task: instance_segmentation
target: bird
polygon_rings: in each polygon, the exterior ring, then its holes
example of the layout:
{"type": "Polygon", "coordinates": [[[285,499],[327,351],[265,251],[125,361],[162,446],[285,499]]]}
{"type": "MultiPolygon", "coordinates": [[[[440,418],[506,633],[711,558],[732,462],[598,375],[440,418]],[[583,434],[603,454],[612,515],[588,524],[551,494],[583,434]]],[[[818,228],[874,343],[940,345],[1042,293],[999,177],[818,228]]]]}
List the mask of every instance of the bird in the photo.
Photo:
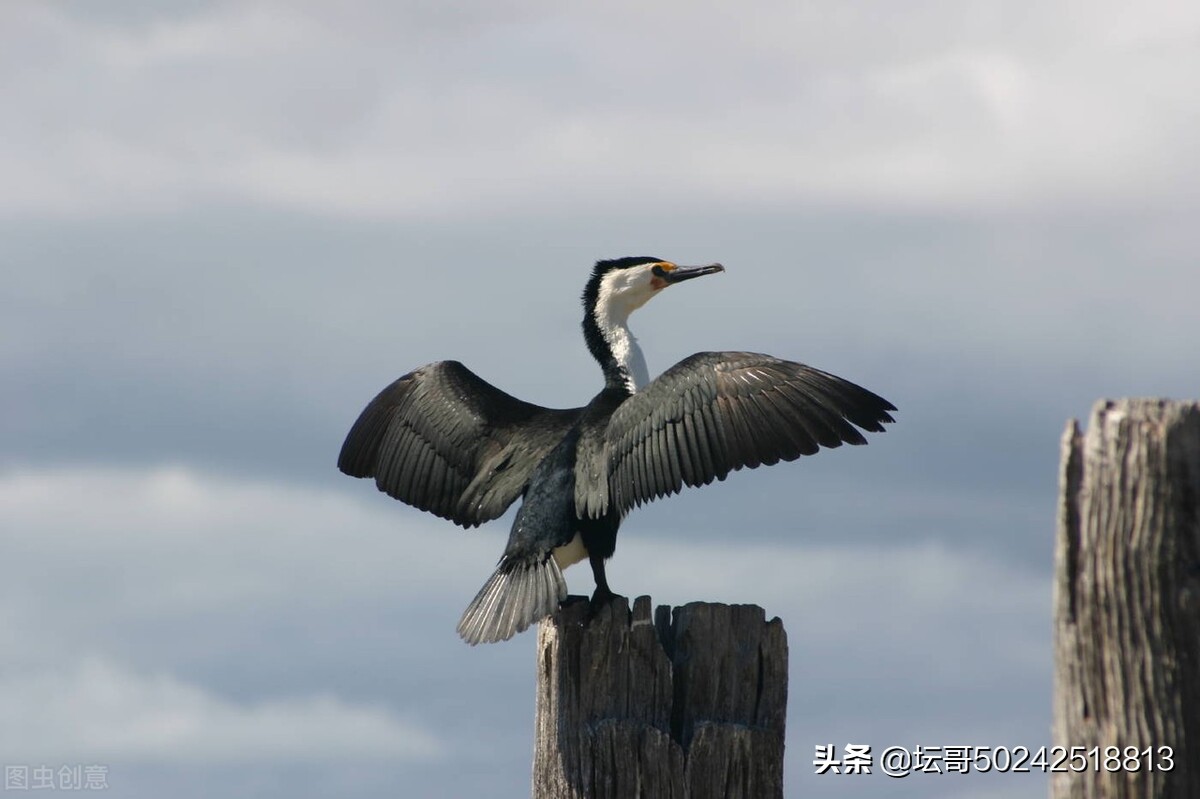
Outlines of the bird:
{"type": "Polygon", "coordinates": [[[614,554],[618,530],[629,511],[653,500],[725,479],[732,471],[793,460],[826,448],[867,443],[861,431],[883,432],[896,406],[864,387],[804,364],[753,352],[723,351],[693,353],[651,380],[642,351],[629,328],[629,315],[666,290],[681,283],[726,271],[720,263],[687,267],[655,257],[642,256],[596,261],[583,292],[583,338],[603,373],[604,385],[586,406],[552,410],[518,399],[490,384],[456,360],[437,361],[413,370],[386,386],[363,410],[347,434],[338,459],[339,471],[356,478],[373,478],[380,492],[468,529],[496,519],[521,497],[507,543],[494,571],[460,617],[456,632],[470,645],[506,640],[554,613],[569,594],[563,570],[587,559],[595,582],[591,608],[597,609],[613,599],[604,564],[614,554]]]}

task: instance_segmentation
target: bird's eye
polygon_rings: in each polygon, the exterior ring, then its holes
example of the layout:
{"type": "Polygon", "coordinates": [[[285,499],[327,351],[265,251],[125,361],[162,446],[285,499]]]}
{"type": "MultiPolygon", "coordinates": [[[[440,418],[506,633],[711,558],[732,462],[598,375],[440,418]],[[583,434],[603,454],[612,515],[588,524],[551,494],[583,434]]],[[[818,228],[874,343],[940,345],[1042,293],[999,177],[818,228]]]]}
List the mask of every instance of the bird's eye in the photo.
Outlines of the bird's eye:
{"type": "Polygon", "coordinates": [[[652,269],[653,274],[659,277],[663,277],[668,273],[676,269],[676,265],[668,262],[662,262],[654,265],[652,269]]]}

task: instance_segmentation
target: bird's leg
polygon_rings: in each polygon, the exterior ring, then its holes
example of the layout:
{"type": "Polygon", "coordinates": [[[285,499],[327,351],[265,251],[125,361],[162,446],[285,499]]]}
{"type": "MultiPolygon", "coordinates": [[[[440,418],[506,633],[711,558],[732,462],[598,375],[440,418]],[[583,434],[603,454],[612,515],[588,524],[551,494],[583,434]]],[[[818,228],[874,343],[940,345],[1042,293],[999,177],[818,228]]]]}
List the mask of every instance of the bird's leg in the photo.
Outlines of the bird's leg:
{"type": "Polygon", "coordinates": [[[607,582],[605,571],[604,558],[596,555],[589,555],[589,562],[592,569],[596,587],[591,600],[591,610],[593,614],[615,597],[607,582]]]}

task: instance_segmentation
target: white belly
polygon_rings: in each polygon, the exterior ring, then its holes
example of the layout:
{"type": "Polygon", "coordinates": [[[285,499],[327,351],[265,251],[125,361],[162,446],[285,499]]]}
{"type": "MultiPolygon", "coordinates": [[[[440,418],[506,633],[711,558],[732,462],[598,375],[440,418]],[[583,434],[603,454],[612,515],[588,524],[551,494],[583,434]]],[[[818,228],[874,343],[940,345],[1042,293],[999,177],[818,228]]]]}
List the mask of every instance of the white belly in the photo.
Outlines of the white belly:
{"type": "Polygon", "coordinates": [[[555,561],[561,571],[572,565],[588,558],[588,553],[583,544],[581,536],[577,532],[573,539],[566,545],[555,548],[552,552],[555,561]]]}

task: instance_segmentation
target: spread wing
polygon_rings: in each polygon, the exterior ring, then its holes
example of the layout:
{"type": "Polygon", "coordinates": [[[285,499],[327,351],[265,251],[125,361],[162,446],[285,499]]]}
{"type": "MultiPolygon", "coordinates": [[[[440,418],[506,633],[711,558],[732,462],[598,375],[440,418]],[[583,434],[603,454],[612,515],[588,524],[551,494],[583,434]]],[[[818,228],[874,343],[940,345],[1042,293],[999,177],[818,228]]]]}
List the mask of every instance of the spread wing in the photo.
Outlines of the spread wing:
{"type": "Polygon", "coordinates": [[[483,380],[457,361],[443,361],[427,365],[401,377],[380,392],[363,411],[345,439],[338,461],[339,470],[352,477],[373,477],[379,489],[397,499],[467,528],[499,517],[525,487],[536,464],[571,428],[582,409],[561,410],[549,409],[518,400],[483,380]]]}
{"type": "Polygon", "coordinates": [[[684,359],[624,402],[609,420],[602,456],[607,465],[606,486],[603,467],[592,472],[591,484],[577,483],[576,509],[593,517],[606,512],[611,501],[623,513],[635,506],[681,490],[684,485],[697,486],[724,479],[730,471],[788,461],[845,443],[866,444],[860,430],[883,432],[882,423],[894,421],[888,412],[896,410],[891,403],[858,385],[809,366],[755,353],[709,351],[684,359]]]}

